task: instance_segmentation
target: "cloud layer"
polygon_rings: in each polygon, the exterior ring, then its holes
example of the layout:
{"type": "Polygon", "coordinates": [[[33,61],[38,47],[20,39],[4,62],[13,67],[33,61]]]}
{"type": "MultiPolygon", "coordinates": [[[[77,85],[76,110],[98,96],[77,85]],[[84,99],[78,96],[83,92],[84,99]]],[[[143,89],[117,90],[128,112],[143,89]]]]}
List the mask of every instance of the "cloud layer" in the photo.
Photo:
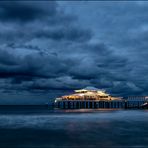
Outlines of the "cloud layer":
{"type": "MultiPolygon", "coordinates": [[[[8,2],[0,1],[0,83],[0,93],[4,98],[8,98],[14,94],[14,103],[17,103],[19,94],[21,94],[25,100],[25,96],[32,98],[38,94],[39,102],[45,101],[49,96],[49,92],[55,91],[55,94],[59,95],[58,90],[63,93],[68,90],[76,89],[88,86],[93,86],[105,89],[112,94],[124,96],[131,95],[147,95],[147,72],[148,68],[147,63],[147,26],[145,20],[147,10],[145,5],[133,2],[134,3],[123,2],[123,5],[116,3],[117,7],[114,6],[114,2],[102,3],[104,2],[73,2],[73,6],[66,2],[61,2],[49,1],[43,2],[23,1],[8,2]],[[90,15],[87,15],[91,10],[95,10],[90,15]],[[136,23],[130,26],[133,21],[136,23]],[[75,7],[76,11],[72,12],[75,7]],[[97,5],[100,9],[96,9],[97,5]],[[141,13],[134,13],[138,11],[141,13]],[[125,15],[122,14],[126,11],[125,15]]],[[[30,99],[29,102],[36,102],[35,99],[30,99]]],[[[4,102],[8,102],[1,99],[4,102]]]]}

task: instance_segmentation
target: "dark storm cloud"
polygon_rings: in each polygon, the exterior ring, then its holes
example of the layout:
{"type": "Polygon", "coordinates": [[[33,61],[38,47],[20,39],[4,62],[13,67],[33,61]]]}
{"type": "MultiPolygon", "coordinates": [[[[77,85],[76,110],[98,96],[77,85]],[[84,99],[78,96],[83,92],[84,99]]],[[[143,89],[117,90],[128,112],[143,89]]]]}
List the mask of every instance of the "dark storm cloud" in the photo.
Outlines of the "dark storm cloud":
{"type": "MultiPolygon", "coordinates": [[[[39,26],[34,29],[34,26],[38,25],[40,25],[35,23],[34,25],[30,25],[30,26],[27,25],[22,27],[22,26],[11,25],[9,29],[4,27],[3,30],[0,30],[0,42],[4,42],[5,41],[7,42],[9,46],[17,46],[13,43],[24,42],[24,41],[26,42],[35,39],[43,40],[45,39],[59,41],[65,41],[80,42],[84,42],[89,41],[92,37],[92,33],[91,31],[87,29],[83,29],[77,26],[63,27],[65,26],[54,28],[49,26],[45,26],[48,28],[46,29],[45,29],[40,26],[39,26]],[[14,29],[15,28],[17,29],[14,29]],[[28,31],[29,30],[31,31],[28,31]]],[[[46,25],[49,23],[47,21],[47,23],[46,25]]],[[[61,22],[62,24],[65,22],[61,22]]],[[[30,46],[31,48],[31,45],[27,45],[30,46]]],[[[22,46],[24,46],[23,44],[22,46]]]]}
{"type": "Polygon", "coordinates": [[[32,1],[17,1],[7,2],[0,1],[0,93],[9,95],[13,93],[17,96],[18,93],[34,95],[34,94],[39,93],[43,96],[49,92],[49,90],[66,90],[77,89],[89,86],[93,86],[105,89],[112,94],[124,96],[131,94],[146,94],[148,81],[146,73],[148,70],[147,61],[147,26],[136,20],[132,27],[130,25],[139,14],[139,20],[145,20],[146,15],[141,15],[147,12],[146,8],[142,9],[141,5],[134,3],[133,7],[130,3],[117,4],[120,11],[117,11],[111,2],[106,3],[100,2],[86,2],[84,7],[78,2],[72,2],[71,5],[66,2],[62,2],[46,1],[42,2],[32,1]],[[127,10],[124,16],[124,10],[127,10]],[[138,10],[142,13],[137,13],[138,10]]]}
{"type": "Polygon", "coordinates": [[[35,35],[37,38],[46,38],[55,40],[59,41],[57,40],[62,40],[77,41],[83,42],[84,41],[88,41],[90,40],[92,36],[92,32],[89,30],[73,27],[67,28],[69,27],[64,27],[57,29],[57,27],[54,31],[53,29],[51,30],[43,30],[40,32],[36,32],[35,35]]]}
{"type": "MultiPolygon", "coordinates": [[[[6,43],[10,46],[17,46],[19,45],[14,45],[20,43],[22,47],[26,45],[23,45],[23,44],[32,40],[46,40],[44,39],[59,41],[63,41],[82,42],[89,41],[92,37],[92,31],[86,28],[81,27],[80,25],[75,23],[74,20],[76,21],[78,19],[74,16],[70,15],[65,15],[63,11],[59,10],[57,10],[58,5],[54,2],[49,1],[51,2],[46,1],[48,2],[25,2],[21,3],[21,2],[10,3],[6,2],[4,7],[2,4],[2,9],[7,9],[4,11],[8,11],[12,10],[8,7],[15,7],[14,9],[17,11],[16,16],[6,16],[0,10],[0,16],[5,16],[5,20],[4,21],[1,17],[2,22],[0,25],[1,28],[0,33],[0,42],[2,43],[6,43]],[[26,14],[26,20],[25,18],[19,15],[23,15],[20,11],[20,6],[27,9],[28,7],[39,12],[37,13],[37,12],[29,14],[24,13],[25,16],[26,14]],[[34,18],[30,19],[30,18],[33,14],[34,18]],[[9,21],[11,17],[11,21],[9,23],[9,21]],[[38,16],[38,13],[39,13],[40,16],[38,16]],[[41,12],[43,11],[44,13],[41,12]]],[[[27,45],[31,47],[33,45],[27,45]]]]}
{"type": "Polygon", "coordinates": [[[6,66],[11,65],[9,66],[13,65],[17,65],[17,59],[13,57],[11,57],[13,56],[6,51],[7,50],[1,50],[0,48],[0,64],[3,65],[8,65],[6,66]]]}
{"type": "Polygon", "coordinates": [[[29,2],[21,1],[0,1],[0,19],[3,21],[19,21],[23,22],[34,21],[32,20],[45,17],[49,16],[48,17],[52,16],[56,14],[56,4],[57,3],[48,1],[44,2],[39,2],[27,1],[29,2]],[[49,5],[48,6],[48,7],[45,6],[49,5]]]}
{"type": "MultiPolygon", "coordinates": [[[[80,63],[72,67],[69,72],[74,79],[81,79],[79,80],[86,79],[91,80],[91,79],[95,80],[105,78],[109,78],[113,81],[119,80],[121,81],[125,80],[125,77],[121,74],[127,72],[129,69],[127,65],[128,63],[128,59],[124,58],[121,56],[114,55],[113,51],[111,50],[103,44],[86,44],[85,46],[81,46],[81,48],[82,50],[79,49],[79,53],[83,52],[83,55],[80,63]]],[[[95,83],[94,81],[93,83],[95,83]]]]}
{"type": "MultiPolygon", "coordinates": [[[[148,83],[147,78],[148,80],[147,73],[148,69],[147,62],[147,51],[148,47],[147,40],[147,33],[148,27],[147,23],[148,3],[146,2],[106,2],[108,3],[100,2],[83,2],[78,4],[74,1],[69,10],[68,6],[67,9],[68,13],[72,9],[76,8],[74,12],[76,15],[81,14],[80,19],[82,24],[87,26],[91,26],[95,33],[95,37],[94,40],[100,42],[104,42],[104,44],[109,46],[113,51],[116,56],[113,55],[114,58],[108,60],[109,65],[104,62],[101,65],[101,60],[97,67],[103,68],[108,74],[105,74],[102,78],[100,75],[100,79],[103,79],[103,83],[105,83],[108,88],[107,90],[111,90],[112,93],[124,95],[134,94],[137,95],[147,95],[147,87],[148,83]],[[91,17],[83,17],[87,15],[91,17]]],[[[91,80],[95,83],[100,84],[101,80],[91,80]]],[[[67,6],[66,2],[64,5],[61,2],[61,6],[67,6]]]]}
{"type": "Polygon", "coordinates": [[[5,52],[1,52],[1,57],[0,64],[1,62],[0,69],[0,77],[18,77],[22,78],[29,77],[45,77],[50,78],[55,77],[59,75],[63,72],[66,71],[68,64],[66,64],[64,65],[62,60],[58,57],[52,54],[48,55],[49,56],[44,55],[39,52],[37,54],[29,55],[24,56],[23,58],[19,57],[15,57],[15,55],[6,53],[5,52]],[[48,66],[47,64],[48,62],[48,66]],[[12,60],[9,60],[10,59],[12,60]]]}

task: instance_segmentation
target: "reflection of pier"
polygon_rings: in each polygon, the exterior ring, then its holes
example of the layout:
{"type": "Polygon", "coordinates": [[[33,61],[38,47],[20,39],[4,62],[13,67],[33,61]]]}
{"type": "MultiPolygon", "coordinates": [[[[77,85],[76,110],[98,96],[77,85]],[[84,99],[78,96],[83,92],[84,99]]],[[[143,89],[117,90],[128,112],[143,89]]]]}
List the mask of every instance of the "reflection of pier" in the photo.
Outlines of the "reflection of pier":
{"type": "Polygon", "coordinates": [[[56,103],[55,102],[55,106],[56,108],[67,109],[90,109],[105,108],[125,108],[125,104],[124,101],[108,101],[110,102],[106,101],[84,101],[79,100],[75,101],[60,101],[56,103]]]}

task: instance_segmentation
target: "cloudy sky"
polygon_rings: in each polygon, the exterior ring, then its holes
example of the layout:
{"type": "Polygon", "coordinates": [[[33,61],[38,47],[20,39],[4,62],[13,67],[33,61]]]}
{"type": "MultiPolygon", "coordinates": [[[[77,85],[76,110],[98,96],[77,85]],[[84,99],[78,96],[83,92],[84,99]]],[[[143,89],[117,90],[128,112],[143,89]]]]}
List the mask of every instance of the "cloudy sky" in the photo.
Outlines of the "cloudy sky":
{"type": "Polygon", "coordinates": [[[93,86],[102,89],[104,89],[111,94],[119,96],[138,95],[148,95],[148,2],[142,2],[138,1],[134,2],[112,2],[114,1],[106,2],[96,1],[92,2],[88,1],[70,1],[72,2],[60,1],[0,1],[0,104],[42,104],[59,95],[71,92],[71,90],[81,88],[88,86],[93,86]]]}

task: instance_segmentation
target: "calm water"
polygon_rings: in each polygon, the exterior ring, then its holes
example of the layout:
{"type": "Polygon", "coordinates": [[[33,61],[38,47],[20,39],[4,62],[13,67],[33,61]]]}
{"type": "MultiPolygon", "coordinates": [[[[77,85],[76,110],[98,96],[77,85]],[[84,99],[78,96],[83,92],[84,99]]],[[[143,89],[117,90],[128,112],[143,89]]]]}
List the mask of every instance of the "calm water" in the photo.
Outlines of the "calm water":
{"type": "Polygon", "coordinates": [[[32,147],[42,147],[40,148],[48,147],[59,148],[82,147],[86,148],[97,147],[97,148],[106,147],[118,148],[123,147],[148,147],[148,110],[64,110],[66,111],[58,110],[52,110],[37,108],[33,109],[29,108],[18,108],[12,109],[8,108],[6,109],[0,109],[0,147],[23,147],[27,148],[32,147]]]}

